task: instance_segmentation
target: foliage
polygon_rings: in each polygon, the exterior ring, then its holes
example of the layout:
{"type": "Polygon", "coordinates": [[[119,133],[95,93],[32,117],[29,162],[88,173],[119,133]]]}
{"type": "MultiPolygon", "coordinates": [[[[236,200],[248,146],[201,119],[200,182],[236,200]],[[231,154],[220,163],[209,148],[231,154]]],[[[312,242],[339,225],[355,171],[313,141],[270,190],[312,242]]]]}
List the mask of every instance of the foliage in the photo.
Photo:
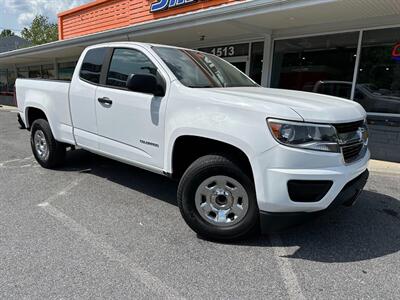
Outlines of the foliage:
{"type": "Polygon", "coordinates": [[[1,38],[6,37],[14,36],[15,34],[12,30],[8,29],[5,29],[0,32],[0,36],[1,38]]]}
{"type": "Polygon", "coordinates": [[[26,27],[22,30],[21,35],[23,38],[29,41],[34,45],[39,45],[51,42],[58,40],[58,28],[57,24],[49,22],[49,18],[42,15],[37,15],[34,19],[29,27],[26,27]]]}

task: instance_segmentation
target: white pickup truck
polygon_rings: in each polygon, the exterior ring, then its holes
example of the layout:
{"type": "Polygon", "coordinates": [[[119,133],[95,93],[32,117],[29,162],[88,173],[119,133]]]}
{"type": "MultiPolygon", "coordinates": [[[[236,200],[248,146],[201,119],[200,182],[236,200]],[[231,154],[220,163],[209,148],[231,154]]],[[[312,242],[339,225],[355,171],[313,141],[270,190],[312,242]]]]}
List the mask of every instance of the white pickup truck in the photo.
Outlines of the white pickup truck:
{"type": "Polygon", "coordinates": [[[368,179],[367,163],[370,157],[366,121],[366,113],[360,105],[352,101],[311,93],[265,88],[259,86],[236,68],[218,57],[197,51],[167,46],[127,42],[97,45],[87,48],[80,57],[71,82],[17,79],[16,90],[20,118],[30,132],[32,150],[39,164],[46,168],[59,167],[64,161],[66,150],[74,146],[154,172],[180,180],[177,196],[179,208],[187,224],[200,235],[210,239],[230,240],[240,238],[258,228],[265,232],[276,230],[339,204],[352,205],[368,179]]]}

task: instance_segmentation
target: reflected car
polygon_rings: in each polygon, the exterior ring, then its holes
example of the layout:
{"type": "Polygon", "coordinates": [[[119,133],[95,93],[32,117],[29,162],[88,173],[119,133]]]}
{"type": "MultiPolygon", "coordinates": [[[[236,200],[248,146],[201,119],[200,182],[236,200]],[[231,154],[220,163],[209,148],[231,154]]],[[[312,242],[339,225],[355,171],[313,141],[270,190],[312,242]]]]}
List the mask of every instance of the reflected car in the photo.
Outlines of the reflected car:
{"type": "MultiPolygon", "coordinates": [[[[393,91],[386,89],[380,89],[373,84],[367,83],[357,84],[355,89],[354,100],[361,104],[367,112],[388,113],[396,114],[400,112],[400,95],[393,91]]],[[[346,81],[319,81],[314,85],[313,92],[323,94],[331,95],[349,99],[351,98],[351,94],[352,82],[346,81]]]]}

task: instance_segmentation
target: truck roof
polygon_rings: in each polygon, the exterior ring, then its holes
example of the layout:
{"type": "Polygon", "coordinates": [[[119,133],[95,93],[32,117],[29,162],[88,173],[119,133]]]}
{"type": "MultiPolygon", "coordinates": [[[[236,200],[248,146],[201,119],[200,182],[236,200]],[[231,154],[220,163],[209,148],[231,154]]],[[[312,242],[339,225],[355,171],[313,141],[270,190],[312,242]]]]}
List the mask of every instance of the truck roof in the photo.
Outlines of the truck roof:
{"type": "Polygon", "coordinates": [[[101,47],[115,47],[123,45],[132,45],[141,46],[145,48],[150,48],[156,46],[161,47],[165,47],[178,49],[194,51],[191,49],[180,47],[169,45],[160,44],[152,43],[147,43],[137,42],[131,41],[133,42],[127,41],[122,41],[120,42],[112,42],[97,44],[89,46],[86,48],[89,49],[101,47]]]}

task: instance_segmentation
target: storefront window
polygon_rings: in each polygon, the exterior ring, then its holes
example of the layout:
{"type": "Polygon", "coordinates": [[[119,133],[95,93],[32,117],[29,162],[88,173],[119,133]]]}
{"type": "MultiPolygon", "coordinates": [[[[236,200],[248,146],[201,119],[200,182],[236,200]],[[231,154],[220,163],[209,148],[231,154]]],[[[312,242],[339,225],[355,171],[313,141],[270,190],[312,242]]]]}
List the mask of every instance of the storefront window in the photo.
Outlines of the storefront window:
{"type": "Polygon", "coordinates": [[[14,93],[14,89],[15,85],[16,77],[15,71],[13,70],[8,69],[7,75],[8,87],[8,92],[13,93],[14,93]]]}
{"type": "Polygon", "coordinates": [[[389,113],[400,114],[400,28],[387,29],[367,31],[363,32],[363,37],[360,63],[358,73],[358,78],[354,98],[354,100],[360,103],[365,108],[367,112],[376,113],[389,113]]]}
{"type": "Polygon", "coordinates": [[[27,69],[29,70],[28,75],[29,78],[41,78],[41,66],[31,66],[27,69]]]}
{"type": "Polygon", "coordinates": [[[0,69],[0,93],[2,93],[2,94],[8,91],[7,80],[7,71],[6,69],[2,69],[1,71],[0,69]]]}
{"type": "Polygon", "coordinates": [[[9,69],[0,69],[0,104],[10,105],[14,105],[13,97],[14,91],[15,78],[15,73],[9,69]]]}
{"type": "Polygon", "coordinates": [[[17,69],[17,73],[19,74],[17,74],[18,78],[28,78],[29,76],[29,74],[28,67],[21,67],[17,69]]]}
{"type": "Polygon", "coordinates": [[[359,33],[353,32],[351,33],[333,34],[329,35],[299,38],[275,41],[271,87],[296,90],[300,90],[320,93],[347,98],[351,98],[351,90],[354,71],[359,33]]]}
{"type": "Polygon", "coordinates": [[[264,42],[254,42],[256,43],[252,43],[251,47],[250,68],[250,72],[249,76],[255,81],[259,84],[261,84],[262,74],[263,60],[264,46],[264,42]]]}
{"type": "Polygon", "coordinates": [[[52,64],[47,64],[42,66],[42,78],[47,79],[55,79],[54,65],[52,64]]]}
{"type": "Polygon", "coordinates": [[[63,80],[70,81],[74,72],[76,64],[76,62],[68,62],[64,63],[59,63],[58,66],[58,78],[59,80],[63,80]]]}
{"type": "MultiPolygon", "coordinates": [[[[34,78],[53,79],[57,79],[55,69],[53,64],[48,64],[40,65],[36,66],[20,67],[17,68],[17,72],[18,78],[34,78]]],[[[76,62],[68,62],[64,63],[58,63],[58,80],[71,80],[73,73],[75,68],[76,62]]],[[[14,73],[10,74],[15,77],[14,73]]],[[[9,82],[15,82],[15,78],[14,80],[9,82]]]]}

